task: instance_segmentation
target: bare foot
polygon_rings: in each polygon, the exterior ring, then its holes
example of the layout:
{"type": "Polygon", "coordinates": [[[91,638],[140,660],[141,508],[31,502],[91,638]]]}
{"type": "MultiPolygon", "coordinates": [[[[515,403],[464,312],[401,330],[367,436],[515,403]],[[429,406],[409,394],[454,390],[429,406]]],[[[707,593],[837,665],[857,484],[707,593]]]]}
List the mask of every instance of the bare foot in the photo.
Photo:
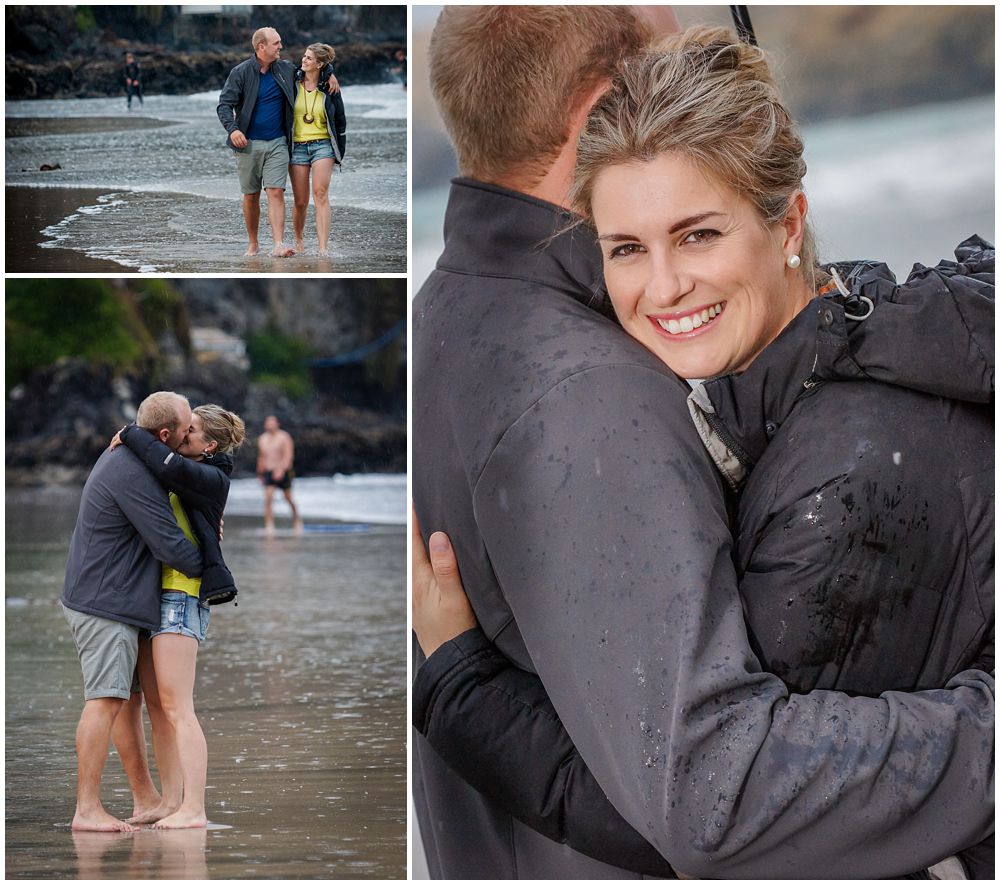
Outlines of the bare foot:
{"type": "Polygon", "coordinates": [[[305,252],[304,240],[297,238],[295,242],[295,251],[300,254],[305,252]]]}
{"type": "Polygon", "coordinates": [[[71,826],[71,830],[80,831],[109,832],[135,832],[137,828],[126,822],[111,816],[103,808],[88,814],[83,814],[77,811],[74,816],[71,826]]]}
{"type": "Polygon", "coordinates": [[[320,257],[327,258],[329,257],[329,253],[328,249],[322,248],[321,248],[318,253],[320,257]]]}
{"type": "Polygon", "coordinates": [[[196,812],[189,812],[178,810],[178,811],[152,824],[153,829],[170,829],[203,828],[207,826],[207,818],[204,811],[196,812]]]}
{"type": "Polygon", "coordinates": [[[134,809],[133,814],[128,820],[129,823],[136,824],[150,824],[155,822],[168,816],[176,811],[176,806],[171,806],[161,802],[153,807],[149,807],[140,811],[134,809]]]}
{"type": "Polygon", "coordinates": [[[304,525],[302,519],[296,519],[293,524],[293,531],[295,535],[302,535],[304,532],[304,525]]]}
{"type": "Polygon", "coordinates": [[[273,248],[271,253],[273,257],[293,257],[296,253],[295,249],[283,243],[278,242],[273,248]]]}
{"type": "Polygon", "coordinates": [[[253,257],[259,254],[259,243],[251,243],[244,254],[244,257],[253,257]]]}

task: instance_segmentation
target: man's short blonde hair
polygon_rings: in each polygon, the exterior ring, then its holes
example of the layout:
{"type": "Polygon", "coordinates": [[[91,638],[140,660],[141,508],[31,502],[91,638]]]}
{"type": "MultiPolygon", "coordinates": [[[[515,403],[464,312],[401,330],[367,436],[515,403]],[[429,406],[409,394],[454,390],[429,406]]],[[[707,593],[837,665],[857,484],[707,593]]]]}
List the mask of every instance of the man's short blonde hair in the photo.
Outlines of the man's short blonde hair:
{"type": "Polygon", "coordinates": [[[252,36],[251,42],[253,51],[256,53],[258,47],[263,43],[267,42],[269,32],[276,32],[275,28],[268,26],[256,30],[252,36]]]}
{"type": "Polygon", "coordinates": [[[171,391],[159,391],[150,395],[142,401],[137,411],[136,424],[141,427],[155,434],[162,429],[168,429],[171,433],[175,432],[180,424],[181,415],[179,409],[182,405],[190,409],[189,403],[186,397],[171,391]]]}
{"type": "Polygon", "coordinates": [[[649,35],[646,24],[627,6],[448,6],[440,14],[428,48],[432,91],[453,143],[462,175],[494,183],[513,177],[531,182],[540,180],[570,136],[570,123],[581,102],[614,74],[623,60],[641,50],[649,35]]]}

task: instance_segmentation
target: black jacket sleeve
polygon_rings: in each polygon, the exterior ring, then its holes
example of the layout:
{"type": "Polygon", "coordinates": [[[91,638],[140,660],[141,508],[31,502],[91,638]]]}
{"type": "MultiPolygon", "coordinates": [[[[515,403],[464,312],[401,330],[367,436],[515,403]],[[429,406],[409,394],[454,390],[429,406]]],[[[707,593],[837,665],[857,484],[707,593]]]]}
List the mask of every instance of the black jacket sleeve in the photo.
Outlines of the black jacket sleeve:
{"type": "Polygon", "coordinates": [[[656,877],[675,878],[672,869],[657,851],[621,817],[597,783],[574,747],[538,678],[515,667],[493,646],[478,627],[441,646],[421,667],[413,687],[413,722],[440,755],[472,786],[491,797],[516,818],[543,835],[602,862],[656,877]],[[467,717],[475,720],[476,741],[490,749],[487,760],[465,752],[467,737],[456,725],[467,717]]]}
{"type": "Polygon", "coordinates": [[[346,132],[347,124],[343,98],[339,91],[326,96],[327,112],[333,122],[333,126],[336,136],[338,151],[341,158],[345,157],[346,149],[346,132]]]}
{"type": "Polygon", "coordinates": [[[163,486],[177,495],[187,508],[203,512],[218,525],[228,494],[229,482],[224,473],[215,466],[185,458],[177,454],[148,431],[133,424],[123,429],[121,433],[122,442],[134,452],[163,486]]]}

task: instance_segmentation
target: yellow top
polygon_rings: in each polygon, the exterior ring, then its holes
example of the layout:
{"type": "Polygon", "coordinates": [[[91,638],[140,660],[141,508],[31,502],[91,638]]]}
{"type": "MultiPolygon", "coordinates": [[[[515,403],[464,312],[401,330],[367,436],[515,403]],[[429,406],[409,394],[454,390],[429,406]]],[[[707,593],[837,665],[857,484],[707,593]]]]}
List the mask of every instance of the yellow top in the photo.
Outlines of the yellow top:
{"type": "Polygon", "coordinates": [[[293,138],[296,143],[316,141],[330,138],[327,128],[325,108],[325,99],[323,91],[318,88],[312,92],[307,92],[303,84],[299,83],[294,110],[294,129],[293,138]],[[304,119],[306,115],[313,116],[312,123],[306,123],[304,119]]]}
{"type": "MultiPolygon", "coordinates": [[[[180,591],[196,598],[200,597],[201,577],[191,578],[164,563],[162,567],[162,589],[180,591]]],[[[171,506],[178,524],[187,539],[192,543],[199,546],[191,528],[190,522],[182,504],[175,493],[169,492],[169,498],[171,506]]]]}

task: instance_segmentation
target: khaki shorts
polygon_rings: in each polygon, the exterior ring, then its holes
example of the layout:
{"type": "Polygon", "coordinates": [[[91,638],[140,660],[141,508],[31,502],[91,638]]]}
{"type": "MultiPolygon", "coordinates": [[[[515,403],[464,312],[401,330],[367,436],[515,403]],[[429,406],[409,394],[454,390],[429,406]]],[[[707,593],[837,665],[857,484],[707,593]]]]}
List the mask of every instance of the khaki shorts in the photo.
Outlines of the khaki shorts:
{"type": "Polygon", "coordinates": [[[262,189],[277,188],[284,190],[286,185],[289,161],[288,149],[285,137],[271,140],[249,140],[246,149],[241,152],[236,152],[237,169],[242,193],[247,194],[259,193],[262,189]]]}
{"type": "Polygon", "coordinates": [[[76,611],[63,605],[63,611],[72,632],[83,672],[85,699],[112,697],[128,700],[131,693],[140,691],[136,669],[139,629],[131,625],[76,611]]]}

